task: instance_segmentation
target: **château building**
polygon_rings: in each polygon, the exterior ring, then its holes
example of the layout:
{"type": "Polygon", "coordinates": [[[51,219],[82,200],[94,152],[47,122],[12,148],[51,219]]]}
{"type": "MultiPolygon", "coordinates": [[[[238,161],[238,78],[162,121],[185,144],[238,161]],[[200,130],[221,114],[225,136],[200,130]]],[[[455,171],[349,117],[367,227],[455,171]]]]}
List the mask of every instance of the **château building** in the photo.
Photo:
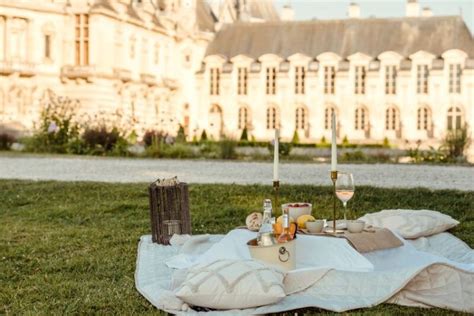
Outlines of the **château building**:
{"type": "Polygon", "coordinates": [[[420,141],[425,146],[438,145],[449,130],[469,126],[470,137],[474,140],[474,39],[460,16],[433,16],[428,8],[421,10],[416,0],[406,2],[406,16],[398,18],[360,18],[360,7],[355,4],[348,6],[348,19],[332,20],[293,21],[293,12],[288,6],[278,13],[270,0],[58,0],[14,1],[0,0],[0,91],[0,125],[30,131],[40,112],[46,90],[78,100],[81,112],[88,115],[115,115],[139,134],[148,129],[176,132],[179,125],[183,126],[189,138],[198,137],[204,131],[215,140],[223,136],[239,138],[244,128],[257,140],[271,140],[274,128],[280,128],[282,139],[290,140],[297,132],[300,142],[316,142],[330,138],[331,114],[337,113],[338,137],[356,143],[375,143],[385,139],[400,146],[412,146],[420,141]]]}

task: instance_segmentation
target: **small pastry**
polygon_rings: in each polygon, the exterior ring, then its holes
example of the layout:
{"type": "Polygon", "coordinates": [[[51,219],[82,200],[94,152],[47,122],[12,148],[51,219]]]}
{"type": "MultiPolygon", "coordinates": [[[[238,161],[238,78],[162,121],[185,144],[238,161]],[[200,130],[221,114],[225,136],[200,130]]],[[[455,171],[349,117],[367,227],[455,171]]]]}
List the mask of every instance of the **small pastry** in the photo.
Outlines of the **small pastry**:
{"type": "Polygon", "coordinates": [[[249,230],[254,231],[258,231],[261,226],[262,222],[262,214],[257,212],[254,212],[247,216],[246,221],[246,225],[249,230]]]}

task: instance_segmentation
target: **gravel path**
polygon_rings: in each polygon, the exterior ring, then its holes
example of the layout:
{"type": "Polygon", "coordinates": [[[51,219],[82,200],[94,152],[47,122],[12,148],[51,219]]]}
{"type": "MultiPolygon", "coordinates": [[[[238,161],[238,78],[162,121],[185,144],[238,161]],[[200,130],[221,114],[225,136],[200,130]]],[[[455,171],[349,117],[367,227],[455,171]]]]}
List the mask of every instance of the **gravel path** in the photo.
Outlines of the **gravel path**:
{"type": "MultiPolygon", "coordinates": [[[[118,182],[150,182],[157,178],[176,176],[182,181],[193,183],[205,183],[270,184],[272,177],[272,164],[261,162],[204,161],[194,160],[135,159],[105,158],[12,156],[0,157],[0,178],[11,179],[118,182]]],[[[353,172],[356,185],[368,185],[380,187],[423,187],[435,189],[456,189],[468,191],[474,191],[474,167],[413,165],[367,164],[355,164],[353,165],[341,165],[341,170],[353,172]]],[[[329,165],[325,164],[293,163],[283,163],[280,168],[281,183],[302,184],[330,185],[329,172],[329,165]]]]}

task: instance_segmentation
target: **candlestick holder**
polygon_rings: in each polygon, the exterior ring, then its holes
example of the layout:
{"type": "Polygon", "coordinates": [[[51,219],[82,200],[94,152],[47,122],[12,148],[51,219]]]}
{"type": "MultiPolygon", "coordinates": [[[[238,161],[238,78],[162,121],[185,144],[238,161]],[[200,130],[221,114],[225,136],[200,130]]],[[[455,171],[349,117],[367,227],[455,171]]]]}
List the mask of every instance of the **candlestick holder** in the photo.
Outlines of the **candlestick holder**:
{"type": "Polygon", "coordinates": [[[275,203],[274,209],[277,210],[278,208],[279,197],[279,193],[280,181],[278,180],[274,180],[273,182],[274,200],[274,205],[275,203]]]}
{"type": "Polygon", "coordinates": [[[331,171],[331,174],[330,174],[332,182],[333,182],[333,224],[332,231],[327,231],[330,233],[335,234],[339,231],[336,228],[336,183],[338,176],[338,171],[331,171]]]}

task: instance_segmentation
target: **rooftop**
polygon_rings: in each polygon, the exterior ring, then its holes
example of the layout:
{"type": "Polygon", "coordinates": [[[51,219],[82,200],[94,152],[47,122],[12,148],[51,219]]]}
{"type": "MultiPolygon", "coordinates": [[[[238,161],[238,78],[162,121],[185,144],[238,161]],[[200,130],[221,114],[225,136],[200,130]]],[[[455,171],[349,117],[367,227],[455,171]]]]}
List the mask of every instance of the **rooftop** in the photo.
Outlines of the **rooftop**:
{"type": "Polygon", "coordinates": [[[333,52],[344,58],[358,52],[374,57],[385,51],[394,51],[406,57],[418,51],[423,50],[438,56],[451,49],[459,49],[465,52],[472,58],[474,54],[474,40],[464,21],[458,16],[430,17],[378,18],[300,21],[282,21],[259,23],[240,22],[226,25],[217,33],[214,40],[207,49],[206,55],[223,55],[229,58],[242,54],[256,59],[265,54],[273,54],[286,58],[294,54],[299,53],[314,57],[325,52],[333,52]]]}

